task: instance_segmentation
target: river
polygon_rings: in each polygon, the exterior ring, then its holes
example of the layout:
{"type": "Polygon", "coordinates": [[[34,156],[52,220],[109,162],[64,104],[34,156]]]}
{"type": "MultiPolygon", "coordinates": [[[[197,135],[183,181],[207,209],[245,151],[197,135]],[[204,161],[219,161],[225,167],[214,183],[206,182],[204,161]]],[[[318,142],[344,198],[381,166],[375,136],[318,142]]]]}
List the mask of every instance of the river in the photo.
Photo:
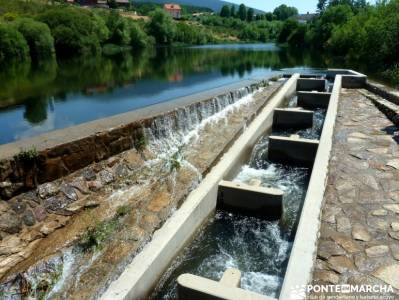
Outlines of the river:
{"type": "Polygon", "coordinates": [[[125,112],[229,84],[245,79],[258,79],[284,72],[313,72],[312,68],[325,68],[325,64],[319,56],[313,53],[281,49],[273,44],[234,44],[232,45],[212,45],[193,47],[169,48],[158,48],[139,53],[128,53],[112,57],[103,56],[79,58],[66,61],[50,60],[35,66],[30,64],[21,64],[3,69],[0,73],[1,86],[0,93],[0,144],[4,144],[56,130],[125,112]]]}

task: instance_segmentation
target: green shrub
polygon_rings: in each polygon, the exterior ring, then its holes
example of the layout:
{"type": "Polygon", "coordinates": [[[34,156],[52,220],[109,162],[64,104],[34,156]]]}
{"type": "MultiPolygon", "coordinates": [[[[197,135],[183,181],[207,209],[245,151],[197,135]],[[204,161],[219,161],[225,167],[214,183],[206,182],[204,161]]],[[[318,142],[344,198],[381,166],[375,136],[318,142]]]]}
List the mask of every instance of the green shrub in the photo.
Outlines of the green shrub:
{"type": "Polygon", "coordinates": [[[49,9],[38,17],[39,21],[46,23],[49,27],[54,38],[57,55],[64,56],[70,56],[78,54],[92,54],[100,51],[100,43],[103,37],[102,33],[104,29],[99,27],[101,26],[99,22],[90,11],[68,7],[57,8],[49,9]]]}
{"type": "Polygon", "coordinates": [[[148,25],[148,30],[149,34],[153,36],[158,44],[171,44],[174,40],[176,32],[176,26],[173,20],[170,15],[162,10],[158,9],[149,15],[151,19],[148,25]]]}
{"type": "Polygon", "coordinates": [[[28,44],[23,35],[15,28],[9,24],[4,24],[0,23],[0,64],[12,60],[16,60],[21,61],[25,60],[29,58],[29,49],[28,44]]]}
{"type": "Polygon", "coordinates": [[[129,45],[130,41],[130,30],[127,19],[119,15],[120,14],[115,11],[113,11],[107,15],[106,24],[109,31],[109,37],[107,41],[107,43],[109,43],[122,46],[129,45]]]}
{"type": "Polygon", "coordinates": [[[130,44],[133,48],[137,49],[141,49],[152,45],[154,43],[153,42],[139,25],[135,22],[132,21],[129,22],[129,26],[130,44]]]}
{"type": "Polygon", "coordinates": [[[32,59],[37,60],[41,58],[46,58],[50,57],[54,54],[55,50],[54,45],[54,40],[52,36],[49,27],[45,24],[28,18],[24,18],[16,21],[16,27],[18,30],[23,35],[27,42],[29,47],[30,53],[32,59]]]}

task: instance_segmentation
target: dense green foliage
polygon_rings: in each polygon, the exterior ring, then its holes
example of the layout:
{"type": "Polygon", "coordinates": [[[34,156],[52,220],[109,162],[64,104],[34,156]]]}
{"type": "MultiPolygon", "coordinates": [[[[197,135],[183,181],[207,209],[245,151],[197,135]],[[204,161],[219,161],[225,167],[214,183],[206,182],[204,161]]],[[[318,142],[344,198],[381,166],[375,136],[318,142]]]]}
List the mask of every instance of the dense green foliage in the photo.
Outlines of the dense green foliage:
{"type": "Polygon", "coordinates": [[[162,10],[157,8],[153,13],[150,14],[151,19],[148,25],[148,30],[149,34],[153,36],[158,44],[170,44],[173,42],[176,32],[176,26],[171,16],[162,10]]]}
{"type": "Polygon", "coordinates": [[[14,60],[26,60],[29,55],[29,48],[27,43],[25,39],[21,33],[11,25],[7,24],[0,24],[0,63],[7,61],[14,60]]]}
{"type": "Polygon", "coordinates": [[[383,74],[388,78],[399,80],[399,0],[381,1],[374,5],[369,5],[363,0],[334,0],[330,1],[320,0],[318,6],[320,15],[307,25],[302,25],[291,19],[286,20],[279,35],[278,42],[292,45],[326,50],[333,55],[353,62],[366,63],[377,71],[385,70],[383,74]]]}
{"type": "Polygon", "coordinates": [[[277,20],[283,20],[281,21],[287,20],[287,19],[296,15],[298,15],[298,10],[294,7],[290,7],[284,4],[274,9],[273,14],[277,20]]]}
{"type": "Polygon", "coordinates": [[[21,18],[15,22],[16,27],[19,32],[23,35],[29,47],[30,55],[32,59],[37,60],[50,57],[54,55],[55,51],[54,44],[54,40],[51,34],[49,27],[45,24],[34,20],[29,18],[21,18]]]}

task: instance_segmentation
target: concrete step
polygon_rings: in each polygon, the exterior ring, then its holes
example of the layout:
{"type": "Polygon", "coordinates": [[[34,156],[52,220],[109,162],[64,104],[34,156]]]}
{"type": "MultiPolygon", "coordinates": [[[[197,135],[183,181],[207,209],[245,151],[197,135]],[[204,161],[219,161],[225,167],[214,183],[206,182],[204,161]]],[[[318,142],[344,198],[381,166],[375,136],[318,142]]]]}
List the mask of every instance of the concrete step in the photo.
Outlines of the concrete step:
{"type": "Polygon", "coordinates": [[[301,78],[300,78],[297,82],[297,91],[315,91],[324,92],[326,89],[326,80],[324,79],[301,78]]]}
{"type": "Polygon", "coordinates": [[[298,107],[302,107],[306,109],[324,108],[328,108],[329,102],[331,97],[331,93],[321,92],[307,92],[301,91],[297,93],[298,98],[297,103],[298,107]]]}

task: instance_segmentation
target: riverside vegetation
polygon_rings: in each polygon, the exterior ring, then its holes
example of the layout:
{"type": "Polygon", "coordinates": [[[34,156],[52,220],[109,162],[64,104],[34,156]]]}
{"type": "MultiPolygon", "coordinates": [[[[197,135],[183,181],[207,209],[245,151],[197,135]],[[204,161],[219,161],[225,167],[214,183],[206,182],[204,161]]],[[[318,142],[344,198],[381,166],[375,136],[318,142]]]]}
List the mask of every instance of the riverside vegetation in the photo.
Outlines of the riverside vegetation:
{"type": "Polygon", "coordinates": [[[364,63],[381,73],[384,77],[398,83],[399,81],[399,0],[377,1],[376,5],[370,5],[364,0],[320,0],[318,6],[319,16],[307,24],[299,24],[295,19],[288,19],[283,25],[278,38],[278,42],[287,43],[291,46],[297,47],[321,49],[327,52],[334,57],[340,57],[345,61],[364,63]]]}
{"type": "Polygon", "coordinates": [[[378,1],[375,5],[368,4],[365,0],[319,0],[318,13],[309,23],[299,23],[296,18],[298,12],[296,8],[283,5],[268,13],[258,13],[242,4],[237,10],[235,6],[225,6],[216,14],[211,14],[208,8],[183,7],[183,19],[177,22],[160,9],[160,5],[145,3],[136,4],[132,9],[149,16],[148,21],[136,20],[120,15],[117,10],[94,9],[83,9],[78,6],[66,5],[61,1],[54,5],[45,4],[40,1],[14,1],[0,0],[0,64],[8,64],[12,61],[18,62],[29,60],[36,62],[54,56],[58,58],[99,54],[112,55],[128,50],[137,50],[154,46],[181,45],[195,45],[232,42],[277,42],[293,48],[311,48],[325,51],[334,61],[338,58],[345,62],[367,64],[368,68],[392,81],[399,81],[399,0],[378,1]]]}

